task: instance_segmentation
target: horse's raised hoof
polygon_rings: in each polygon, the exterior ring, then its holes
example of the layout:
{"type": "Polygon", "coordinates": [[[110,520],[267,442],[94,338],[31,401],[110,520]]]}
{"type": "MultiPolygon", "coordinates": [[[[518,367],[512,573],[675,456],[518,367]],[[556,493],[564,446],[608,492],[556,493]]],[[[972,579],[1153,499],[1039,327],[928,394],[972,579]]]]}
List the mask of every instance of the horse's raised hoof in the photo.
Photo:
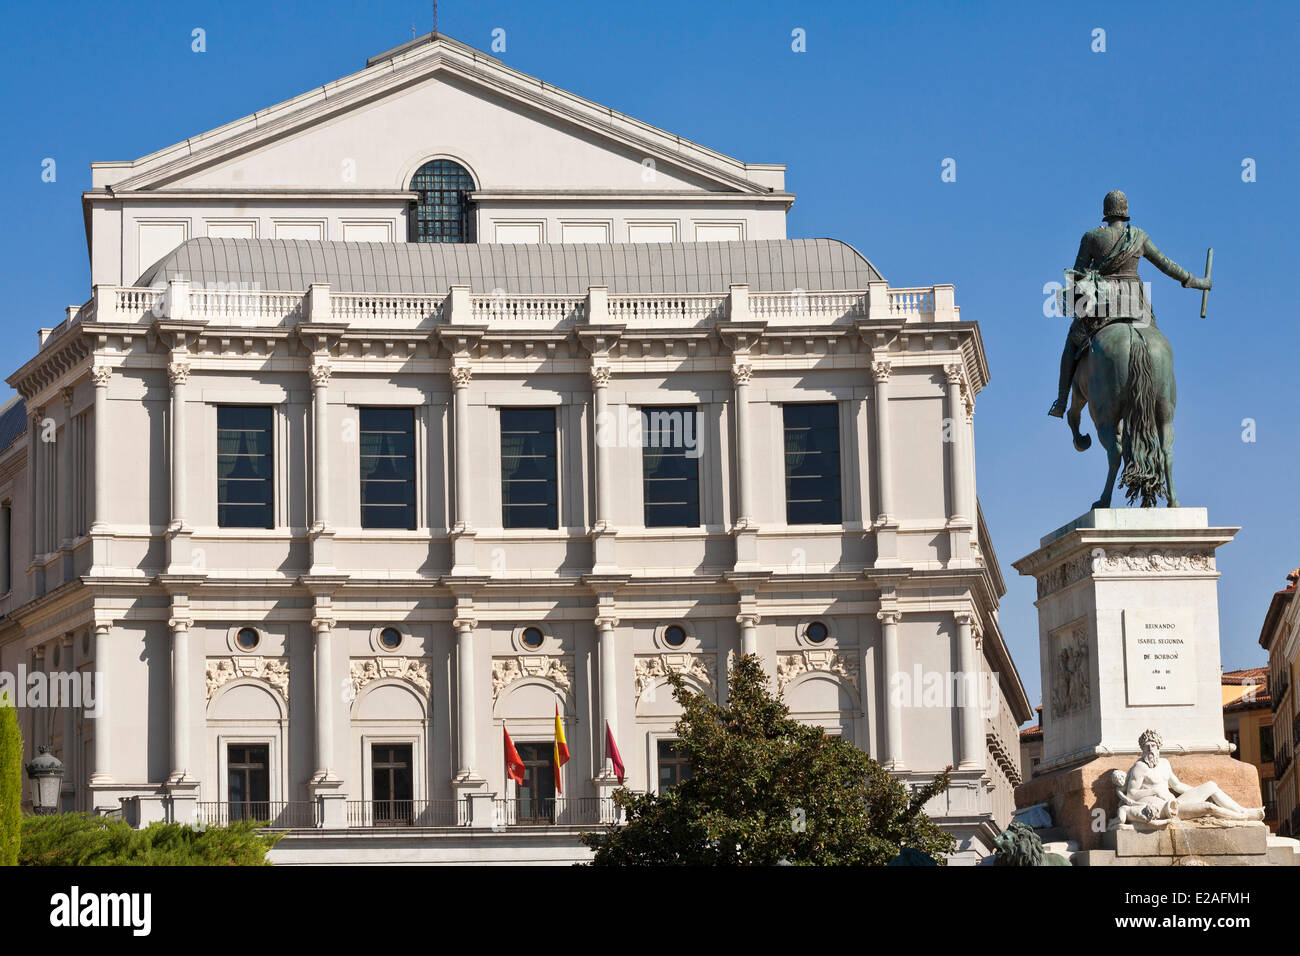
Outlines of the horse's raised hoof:
{"type": "Polygon", "coordinates": [[[1090,435],[1084,434],[1074,439],[1073,444],[1076,450],[1080,452],[1086,451],[1090,448],[1092,441],[1090,435]]]}
{"type": "Polygon", "coordinates": [[[1066,403],[1064,399],[1057,399],[1048,411],[1048,416],[1059,418],[1063,418],[1066,410],[1066,403]]]}

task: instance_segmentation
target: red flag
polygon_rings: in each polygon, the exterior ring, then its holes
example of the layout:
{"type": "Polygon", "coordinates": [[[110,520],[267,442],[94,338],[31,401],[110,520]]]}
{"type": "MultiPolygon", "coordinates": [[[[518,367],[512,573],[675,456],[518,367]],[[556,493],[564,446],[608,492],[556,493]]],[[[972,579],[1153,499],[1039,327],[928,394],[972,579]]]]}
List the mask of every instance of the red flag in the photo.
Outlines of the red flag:
{"type": "Polygon", "coordinates": [[[522,785],[525,777],[525,766],[516,749],[503,723],[505,761],[508,777],[514,780],[517,785],[522,785]]]}
{"type": "Polygon", "coordinates": [[[606,755],[612,762],[612,766],[616,777],[621,786],[625,778],[625,766],[615,742],[615,740],[608,720],[606,726],[607,731],[606,742],[606,755]]]}
{"type": "Polygon", "coordinates": [[[560,774],[560,768],[571,758],[558,709],[557,702],[555,721],[555,743],[553,755],[553,764],[556,793],[562,793],[560,774]]]}

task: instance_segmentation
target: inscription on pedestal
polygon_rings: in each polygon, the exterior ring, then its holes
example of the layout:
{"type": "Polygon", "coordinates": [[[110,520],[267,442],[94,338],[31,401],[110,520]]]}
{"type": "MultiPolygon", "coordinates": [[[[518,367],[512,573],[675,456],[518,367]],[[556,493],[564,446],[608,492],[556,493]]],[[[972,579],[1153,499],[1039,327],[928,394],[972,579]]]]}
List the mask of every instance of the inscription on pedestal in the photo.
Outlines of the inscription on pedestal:
{"type": "Polygon", "coordinates": [[[1127,700],[1128,706],[1169,705],[1194,705],[1196,701],[1196,676],[1194,634],[1194,612],[1189,608],[1144,608],[1123,610],[1127,700]]]}

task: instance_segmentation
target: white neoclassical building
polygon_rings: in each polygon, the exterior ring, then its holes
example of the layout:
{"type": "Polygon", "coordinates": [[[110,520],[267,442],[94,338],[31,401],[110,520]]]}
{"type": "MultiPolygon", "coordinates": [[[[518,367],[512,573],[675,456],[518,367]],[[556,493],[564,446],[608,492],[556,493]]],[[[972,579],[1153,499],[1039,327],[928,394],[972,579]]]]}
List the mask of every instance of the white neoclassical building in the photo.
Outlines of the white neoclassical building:
{"type": "Polygon", "coordinates": [[[1020,774],[1016,727],[1032,713],[997,622],[1003,583],[976,497],[972,416],[989,375],[977,324],[962,320],[951,285],[895,289],[854,248],[830,239],[786,239],[784,167],[736,161],[555,88],[445,37],[425,37],[372,58],[361,72],[136,161],[96,163],[84,201],[94,289],[7,379],[20,395],[0,415],[0,672],[49,675],[49,689],[86,677],[80,702],[62,698],[21,712],[28,750],[45,743],[66,763],[65,806],[146,821],[264,817],[293,830],[274,852],[277,861],[564,861],[584,858],[577,833],[609,818],[614,776],[603,745],[610,728],[634,790],[668,787],[691,770],[675,743],[670,671],[709,695],[725,695],[728,661],[755,652],[796,716],[850,739],[911,785],[952,765],[953,787],[927,809],[960,839],[959,861],[981,857],[1010,816],[1020,774]],[[550,757],[557,710],[572,754],[555,779],[550,757]],[[503,727],[526,764],[523,785],[506,775],[503,727]]]}

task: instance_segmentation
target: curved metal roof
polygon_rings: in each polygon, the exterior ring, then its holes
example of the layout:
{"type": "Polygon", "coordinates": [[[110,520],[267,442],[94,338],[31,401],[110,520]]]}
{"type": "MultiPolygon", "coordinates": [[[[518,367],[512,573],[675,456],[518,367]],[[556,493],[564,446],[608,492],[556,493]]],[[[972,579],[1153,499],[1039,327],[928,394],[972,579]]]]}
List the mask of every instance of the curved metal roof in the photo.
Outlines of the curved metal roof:
{"type": "Polygon", "coordinates": [[[328,283],[332,291],[386,294],[444,294],[451,285],[468,285],[473,293],[542,294],[584,295],[589,286],[607,286],[612,294],[701,293],[725,292],[730,284],[747,284],[752,292],[807,290],[865,290],[868,282],[883,279],[873,265],[848,244],[832,239],[759,240],[755,241],[634,244],[511,244],[385,243],[195,238],[181,244],[137,279],[136,286],[161,285],[172,278],[189,280],[193,284],[240,283],[266,290],[301,291],[313,283],[328,283]]]}

